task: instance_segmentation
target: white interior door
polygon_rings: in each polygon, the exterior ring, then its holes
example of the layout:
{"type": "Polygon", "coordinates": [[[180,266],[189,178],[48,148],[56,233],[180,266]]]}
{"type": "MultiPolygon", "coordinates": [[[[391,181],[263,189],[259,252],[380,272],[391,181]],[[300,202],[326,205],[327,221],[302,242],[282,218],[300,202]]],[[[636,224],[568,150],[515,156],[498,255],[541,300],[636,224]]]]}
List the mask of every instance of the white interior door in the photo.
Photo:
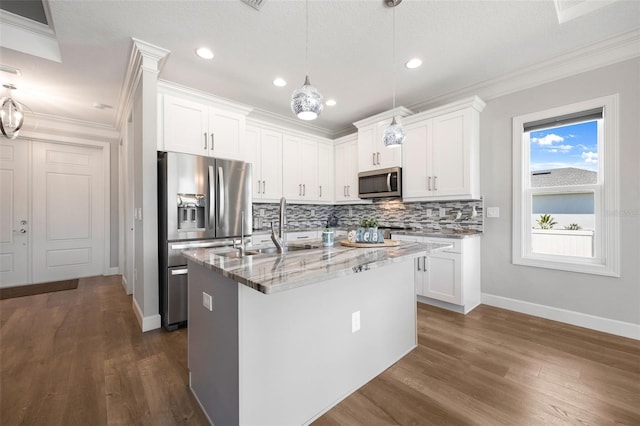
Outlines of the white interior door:
{"type": "Polygon", "coordinates": [[[101,149],[97,148],[38,142],[33,142],[33,206],[32,241],[33,283],[43,282],[98,275],[102,275],[104,270],[104,198],[105,184],[101,149]]]}
{"type": "Polygon", "coordinates": [[[22,140],[2,140],[0,144],[0,287],[5,287],[25,284],[29,283],[29,227],[28,186],[29,142],[22,140]]]}

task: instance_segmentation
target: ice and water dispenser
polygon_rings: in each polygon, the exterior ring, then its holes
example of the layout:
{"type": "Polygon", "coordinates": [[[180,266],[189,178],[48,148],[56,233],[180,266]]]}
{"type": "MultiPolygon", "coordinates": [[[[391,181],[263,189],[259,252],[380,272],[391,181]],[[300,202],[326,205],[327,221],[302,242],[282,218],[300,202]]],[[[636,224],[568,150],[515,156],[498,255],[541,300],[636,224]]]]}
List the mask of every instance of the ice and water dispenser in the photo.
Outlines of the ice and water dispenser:
{"type": "Polygon", "coordinates": [[[178,220],[178,229],[182,231],[204,229],[205,227],[205,214],[206,198],[204,194],[189,194],[179,193],[177,196],[178,220]]]}

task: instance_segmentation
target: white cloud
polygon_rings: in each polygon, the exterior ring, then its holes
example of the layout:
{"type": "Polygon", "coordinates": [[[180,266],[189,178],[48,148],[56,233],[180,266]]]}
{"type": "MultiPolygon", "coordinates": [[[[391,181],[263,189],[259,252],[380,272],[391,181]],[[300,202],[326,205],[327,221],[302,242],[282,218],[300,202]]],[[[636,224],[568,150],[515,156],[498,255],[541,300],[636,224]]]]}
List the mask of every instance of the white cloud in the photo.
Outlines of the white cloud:
{"type": "Polygon", "coordinates": [[[565,141],[563,137],[555,134],[548,134],[541,138],[532,138],[532,143],[537,143],[544,146],[552,145],[554,143],[561,142],[565,141]]]}
{"type": "Polygon", "coordinates": [[[590,152],[583,152],[581,155],[582,159],[587,163],[597,163],[598,161],[598,153],[590,152]]]}

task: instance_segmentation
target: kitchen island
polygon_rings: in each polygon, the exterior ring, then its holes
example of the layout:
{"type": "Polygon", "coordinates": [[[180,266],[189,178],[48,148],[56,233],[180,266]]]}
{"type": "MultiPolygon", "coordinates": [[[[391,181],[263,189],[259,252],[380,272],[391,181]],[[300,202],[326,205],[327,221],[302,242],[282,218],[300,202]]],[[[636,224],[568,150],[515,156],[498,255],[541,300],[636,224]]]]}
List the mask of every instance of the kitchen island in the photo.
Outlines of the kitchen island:
{"type": "Polygon", "coordinates": [[[417,345],[416,322],[416,300],[413,276],[414,258],[447,248],[448,244],[403,243],[394,247],[349,248],[340,246],[239,257],[230,257],[220,249],[202,249],[185,252],[189,265],[189,304],[188,363],[191,389],[211,422],[217,425],[293,425],[308,424],[412,350],[417,345]]]}

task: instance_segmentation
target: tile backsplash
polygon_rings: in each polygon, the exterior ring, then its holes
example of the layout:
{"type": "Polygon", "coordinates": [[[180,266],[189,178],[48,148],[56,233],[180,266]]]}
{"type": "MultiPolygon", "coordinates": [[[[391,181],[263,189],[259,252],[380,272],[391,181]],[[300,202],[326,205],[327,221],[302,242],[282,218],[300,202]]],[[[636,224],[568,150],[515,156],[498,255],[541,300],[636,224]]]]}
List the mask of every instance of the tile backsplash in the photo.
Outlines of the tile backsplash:
{"type": "MultiPolygon", "coordinates": [[[[483,200],[462,200],[418,202],[405,202],[395,199],[374,200],[372,204],[342,205],[331,206],[323,205],[310,205],[288,204],[286,209],[288,229],[305,229],[322,228],[326,226],[328,219],[337,227],[350,227],[357,226],[360,219],[366,217],[375,217],[379,220],[380,226],[412,228],[451,229],[470,229],[483,232],[483,200]]],[[[254,229],[259,230],[269,229],[272,221],[278,222],[279,203],[253,203],[253,221],[254,229]]]]}

